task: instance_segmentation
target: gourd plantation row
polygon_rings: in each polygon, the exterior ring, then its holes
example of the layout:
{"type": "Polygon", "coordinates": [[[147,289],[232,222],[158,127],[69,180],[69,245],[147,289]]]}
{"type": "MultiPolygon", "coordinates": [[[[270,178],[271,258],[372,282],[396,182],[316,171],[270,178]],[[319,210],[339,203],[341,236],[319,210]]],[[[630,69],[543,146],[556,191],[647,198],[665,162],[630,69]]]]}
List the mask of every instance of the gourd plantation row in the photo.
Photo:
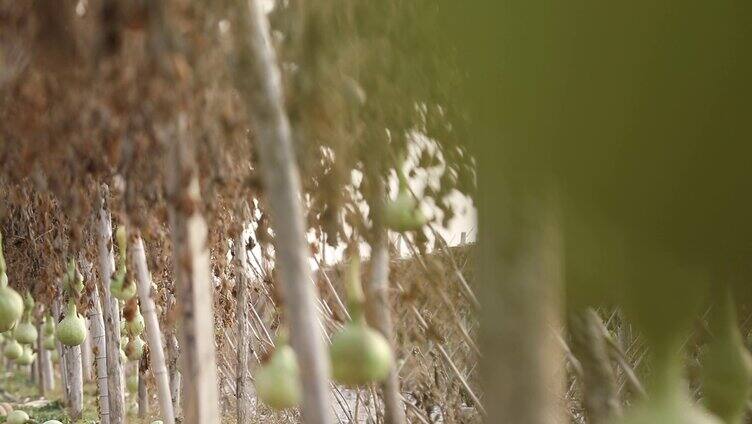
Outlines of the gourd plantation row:
{"type": "Polygon", "coordinates": [[[749,197],[751,62],[748,56],[750,4],[728,0],[614,4],[612,9],[590,0],[575,5],[548,1],[467,3],[441,0],[195,1],[37,0],[0,2],[0,423],[303,423],[740,424],[752,421],[751,203],[749,197]]]}

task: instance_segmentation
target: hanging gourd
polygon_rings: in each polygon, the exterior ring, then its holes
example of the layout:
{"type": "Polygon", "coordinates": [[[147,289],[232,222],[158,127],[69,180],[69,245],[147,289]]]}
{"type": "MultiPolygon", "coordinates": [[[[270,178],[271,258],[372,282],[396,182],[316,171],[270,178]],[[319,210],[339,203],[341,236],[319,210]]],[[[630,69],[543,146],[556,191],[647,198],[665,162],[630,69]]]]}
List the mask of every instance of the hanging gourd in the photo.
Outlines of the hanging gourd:
{"type": "Polygon", "coordinates": [[[67,346],[78,346],[82,344],[87,335],[84,317],[78,314],[76,306],[72,299],[68,301],[66,317],[58,324],[56,331],[56,338],[62,343],[67,346]]]}
{"type": "Polygon", "coordinates": [[[262,365],[255,375],[255,386],[259,397],[265,404],[274,409],[280,410],[294,407],[299,404],[301,396],[301,386],[297,358],[294,351],[287,343],[285,335],[282,331],[278,337],[275,349],[268,361],[262,365]]]}
{"type": "Polygon", "coordinates": [[[23,347],[22,354],[16,359],[16,363],[25,366],[30,365],[34,362],[35,355],[32,350],[31,346],[27,345],[23,347]]]}
{"type": "Polygon", "coordinates": [[[55,349],[50,352],[50,358],[53,364],[58,364],[60,359],[59,351],[56,349],[55,349]]]}
{"type": "Polygon", "coordinates": [[[743,339],[738,327],[736,309],[731,289],[727,288],[717,303],[712,307],[709,319],[709,326],[713,339],[708,345],[703,355],[702,384],[705,404],[709,410],[724,420],[726,424],[742,424],[747,408],[747,399],[749,399],[752,380],[752,358],[743,343],[743,339]]]}
{"type": "Polygon", "coordinates": [[[139,360],[143,355],[145,344],[144,340],[139,336],[132,336],[128,342],[125,346],[124,350],[128,359],[133,360],[139,360]]]}
{"type": "Polygon", "coordinates": [[[53,319],[49,315],[45,315],[44,319],[43,328],[43,334],[46,336],[54,336],[55,331],[55,327],[53,319]]]}
{"type": "Polygon", "coordinates": [[[43,345],[44,349],[49,350],[55,350],[57,346],[56,345],[56,340],[54,336],[45,336],[44,340],[43,341],[43,345]]]}
{"type": "Polygon", "coordinates": [[[16,339],[19,343],[29,345],[35,343],[37,339],[38,334],[36,328],[29,321],[24,321],[19,323],[14,332],[16,339]]]}
{"type": "Polygon", "coordinates": [[[397,168],[397,172],[399,183],[398,194],[394,200],[389,200],[385,207],[385,222],[388,228],[394,231],[399,232],[415,231],[421,228],[427,221],[418,204],[408,189],[407,179],[402,171],[402,164],[400,163],[397,168]]]}
{"type": "Polygon", "coordinates": [[[30,417],[26,412],[19,410],[15,410],[10,412],[6,418],[6,424],[26,424],[30,421],[30,417]]]}
{"type": "Polygon", "coordinates": [[[4,349],[4,354],[6,358],[11,360],[15,360],[21,356],[23,352],[23,348],[16,340],[12,338],[6,342],[4,349]]]}
{"type": "Polygon", "coordinates": [[[138,307],[136,307],[135,314],[131,317],[126,317],[126,325],[126,330],[127,334],[133,337],[140,336],[143,332],[145,328],[145,322],[143,317],[138,307]],[[129,321],[127,318],[131,318],[129,321]]]}
{"type": "Polygon", "coordinates": [[[116,231],[115,236],[119,251],[118,263],[116,271],[111,278],[110,289],[112,295],[119,300],[124,301],[132,299],[136,293],[136,284],[131,280],[127,279],[126,255],[127,243],[126,231],[124,226],[120,226],[116,231]]]}
{"type": "Polygon", "coordinates": [[[35,303],[33,298],[28,291],[24,299],[24,311],[22,314],[22,318],[20,323],[18,323],[14,331],[14,335],[17,341],[22,344],[27,344],[27,345],[35,343],[37,339],[37,331],[35,326],[30,323],[31,315],[35,303]]]}
{"type": "Polygon", "coordinates": [[[352,321],[348,323],[333,337],[330,349],[333,377],[335,381],[350,386],[362,385],[382,381],[387,377],[393,366],[393,355],[388,342],[381,334],[367,325],[364,312],[364,297],[360,280],[360,266],[359,259],[356,253],[351,259],[347,277],[347,288],[348,308],[352,321]]]}
{"type": "Polygon", "coordinates": [[[0,233],[0,333],[13,329],[23,314],[24,306],[23,300],[17,292],[8,286],[8,278],[6,272],[6,266],[2,246],[2,233],[0,233]]]}

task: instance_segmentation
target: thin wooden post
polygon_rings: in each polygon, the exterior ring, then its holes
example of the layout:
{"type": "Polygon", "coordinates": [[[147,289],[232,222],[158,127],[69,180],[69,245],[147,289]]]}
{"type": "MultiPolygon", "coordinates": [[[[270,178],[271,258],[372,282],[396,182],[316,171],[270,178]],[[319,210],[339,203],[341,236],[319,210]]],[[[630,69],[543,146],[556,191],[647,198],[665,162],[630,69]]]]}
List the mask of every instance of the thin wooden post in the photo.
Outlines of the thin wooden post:
{"type": "Polygon", "coordinates": [[[253,406],[251,401],[253,389],[249,365],[252,339],[249,334],[249,314],[250,302],[248,297],[249,277],[247,271],[247,263],[246,244],[241,230],[235,239],[233,245],[235,264],[236,305],[237,339],[236,389],[237,405],[237,419],[238,423],[250,422],[253,414],[253,406]]]}
{"type": "Polygon", "coordinates": [[[99,415],[101,424],[110,424],[110,407],[109,396],[106,340],[106,339],[98,286],[95,283],[90,293],[88,313],[91,331],[90,334],[97,378],[99,415]]]}
{"type": "Polygon", "coordinates": [[[109,285],[115,266],[112,238],[112,229],[111,216],[107,206],[107,199],[109,192],[107,185],[102,185],[100,191],[98,210],[97,238],[99,274],[103,291],[102,308],[102,313],[105,330],[106,349],[107,357],[108,391],[110,420],[111,424],[120,424],[124,423],[125,411],[124,386],[122,370],[122,365],[120,361],[120,314],[117,299],[111,296],[109,285]]]}
{"type": "MultiPolygon", "coordinates": [[[[144,245],[141,237],[137,235],[133,240],[131,250],[136,273],[137,286],[141,312],[144,318],[145,324],[146,340],[149,347],[149,354],[150,366],[155,378],[161,411],[161,419],[166,424],[174,424],[175,420],[168,373],[167,369],[159,324],[154,302],[151,296],[152,283],[146,260],[144,245]]],[[[139,404],[141,412],[142,383],[143,377],[139,366],[139,404]]]]}
{"type": "Polygon", "coordinates": [[[308,262],[309,255],[302,202],[300,198],[301,184],[293,147],[291,128],[284,106],[280,72],[272,44],[267,16],[258,0],[234,0],[232,4],[235,21],[232,26],[237,50],[237,62],[234,70],[236,85],[246,105],[260,157],[260,169],[272,225],[275,232],[275,267],[284,288],[286,315],[289,321],[291,344],[296,352],[300,366],[303,391],[301,411],[303,421],[309,424],[329,424],[333,421],[330,409],[330,396],[327,382],[330,366],[316,310],[316,295],[312,282],[312,271],[308,262]]]}

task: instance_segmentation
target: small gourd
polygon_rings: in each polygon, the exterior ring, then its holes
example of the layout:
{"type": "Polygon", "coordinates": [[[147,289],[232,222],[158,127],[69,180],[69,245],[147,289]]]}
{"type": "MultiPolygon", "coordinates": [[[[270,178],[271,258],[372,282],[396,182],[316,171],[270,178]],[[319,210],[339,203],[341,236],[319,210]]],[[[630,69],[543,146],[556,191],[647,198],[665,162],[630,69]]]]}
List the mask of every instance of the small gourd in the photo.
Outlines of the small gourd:
{"type": "Polygon", "coordinates": [[[386,339],[378,332],[369,327],[366,323],[363,309],[364,297],[360,280],[360,270],[359,259],[356,254],[350,262],[347,280],[348,309],[353,320],[346,324],[343,329],[334,336],[330,348],[330,354],[332,365],[332,375],[335,381],[350,386],[362,385],[382,381],[387,377],[393,366],[394,359],[390,346],[386,339]]]}
{"type": "Polygon", "coordinates": [[[128,342],[125,346],[124,350],[128,359],[133,360],[139,360],[143,355],[145,343],[140,336],[135,336],[130,338],[128,342]]]}
{"type": "Polygon", "coordinates": [[[16,359],[16,363],[24,366],[32,364],[34,360],[36,355],[32,351],[31,346],[27,345],[23,347],[23,351],[21,355],[16,359]]]}
{"type": "Polygon", "coordinates": [[[14,290],[8,286],[8,279],[6,274],[3,269],[0,273],[0,332],[5,332],[14,328],[22,316],[24,309],[24,303],[22,297],[14,290]]]}
{"type": "Polygon", "coordinates": [[[26,424],[30,419],[29,415],[25,412],[20,410],[14,410],[7,415],[6,420],[6,424],[26,424]]]}
{"type": "Polygon", "coordinates": [[[269,360],[255,374],[255,384],[259,397],[265,404],[274,409],[280,410],[294,407],[299,404],[302,392],[299,374],[299,369],[295,352],[281,337],[278,341],[274,352],[269,360]]]}
{"type": "Polygon", "coordinates": [[[406,178],[398,168],[399,186],[397,197],[393,200],[388,201],[385,207],[385,213],[384,218],[386,226],[394,231],[399,232],[414,231],[420,229],[428,221],[419,206],[409,191],[406,178]]]}
{"type": "Polygon", "coordinates": [[[5,357],[11,360],[15,360],[21,356],[23,352],[23,347],[14,339],[10,339],[6,344],[4,349],[4,353],[5,357]]]}
{"type": "Polygon", "coordinates": [[[19,323],[14,331],[15,337],[19,343],[29,345],[35,343],[37,339],[38,334],[36,329],[34,325],[27,321],[22,321],[24,322],[19,323]]]}
{"type": "Polygon", "coordinates": [[[126,329],[127,333],[131,336],[138,336],[142,334],[145,328],[145,322],[143,316],[137,308],[136,313],[131,321],[126,321],[126,329]]]}
{"type": "Polygon", "coordinates": [[[129,283],[124,279],[113,279],[110,285],[110,289],[113,296],[119,300],[124,301],[129,300],[135,296],[137,287],[135,283],[131,280],[129,283]]]}
{"type": "Polygon", "coordinates": [[[56,331],[56,338],[62,343],[67,346],[78,346],[82,344],[86,337],[87,333],[84,319],[77,311],[75,303],[72,300],[68,302],[66,317],[58,324],[56,331]]]}
{"type": "Polygon", "coordinates": [[[44,340],[43,341],[43,345],[44,349],[49,350],[54,350],[57,348],[55,336],[45,336],[44,340]]]}
{"type": "Polygon", "coordinates": [[[54,336],[55,331],[55,327],[54,320],[50,317],[52,316],[47,315],[44,319],[43,330],[43,334],[46,336],[54,336]]]}
{"type": "Polygon", "coordinates": [[[59,351],[57,349],[50,351],[50,358],[53,364],[58,364],[60,359],[59,351]]]}

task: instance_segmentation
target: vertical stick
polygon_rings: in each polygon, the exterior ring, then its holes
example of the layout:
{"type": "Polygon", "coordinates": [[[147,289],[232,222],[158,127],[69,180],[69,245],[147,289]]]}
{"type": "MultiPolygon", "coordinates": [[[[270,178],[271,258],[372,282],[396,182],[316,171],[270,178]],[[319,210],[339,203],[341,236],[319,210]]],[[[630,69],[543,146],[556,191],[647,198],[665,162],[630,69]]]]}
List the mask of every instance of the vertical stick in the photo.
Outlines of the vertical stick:
{"type": "Polygon", "coordinates": [[[42,396],[47,396],[54,388],[54,372],[50,355],[50,351],[43,347],[45,337],[41,323],[38,327],[38,358],[41,377],[42,396]]]}
{"type": "Polygon", "coordinates": [[[105,330],[107,364],[110,423],[115,424],[120,424],[124,422],[125,402],[124,398],[122,366],[120,362],[120,314],[117,299],[111,296],[109,285],[115,266],[112,239],[112,231],[111,216],[107,207],[108,187],[103,184],[100,190],[99,204],[97,208],[99,217],[97,230],[98,262],[103,292],[102,313],[105,330]]]}
{"type": "Polygon", "coordinates": [[[187,117],[181,114],[177,123],[177,131],[171,143],[172,152],[168,160],[168,190],[171,200],[169,209],[172,237],[176,294],[178,301],[177,305],[181,322],[180,331],[180,368],[185,380],[184,388],[186,399],[183,409],[184,422],[188,424],[213,424],[219,422],[219,405],[214,337],[213,292],[207,243],[208,231],[199,207],[201,203],[198,174],[193,151],[193,142],[187,128],[187,117]]]}
{"type": "Polygon", "coordinates": [[[90,335],[97,378],[100,424],[110,424],[110,413],[107,362],[106,353],[106,340],[98,287],[95,283],[90,295],[88,312],[91,331],[90,335]]]}
{"type": "MultiPolygon", "coordinates": [[[[69,392],[67,379],[66,362],[64,359],[62,343],[56,340],[56,347],[58,352],[62,391],[62,399],[64,404],[68,404],[69,392]]],[[[61,314],[62,290],[57,291],[52,307],[53,318],[58,325],[62,318],[61,314]]]]}
{"type": "MultiPolygon", "coordinates": [[[[146,260],[143,240],[138,235],[133,239],[131,250],[136,273],[137,286],[141,312],[144,318],[146,338],[149,348],[150,365],[156,381],[157,391],[160,404],[162,421],[166,424],[174,424],[175,420],[169,378],[165,360],[164,352],[159,324],[154,302],[151,296],[152,283],[146,260]]],[[[139,405],[141,408],[141,388],[143,376],[139,369],[139,405]]]]}
{"type": "MultiPolygon", "coordinates": [[[[83,375],[84,381],[90,381],[93,379],[92,366],[93,362],[92,357],[92,341],[91,337],[87,337],[81,347],[81,355],[83,375]]],[[[91,331],[92,325],[90,321],[87,316],[86,321],[86,327],[91,335],[91,331]]]]}
{"type": "Polygon", "coordinates": [[[602,329],[603,324],[596,311],[590,308],[584,310],[572,312],[568,318],[571,337],[571,350],[580,363],[583,371],[580,383],[582,390],[583,404],[589,424],[605,424],[611,422],[614,418],[619,416],[621,411],[614,371],[609,358],[607,346],[602,329]]]}
{"type": "Polygon", "coordinates": [[[258,0],[237,0],[233,3],[235,21],[233,25],[238,58],[235,69],[236,85],[246,105],[256,137],[255,141],[259,151],[262,177],[272,223],[275,233],[275,260],[280,279],[284,286],[286,314],[290,324],[291,343],[297,354],[302,376],[303,396],[301,410],[303,421],[309,424],[328,424],[332,422],[328,385],[329,363],[316,310],[316,294],[312,282],[312,272],[309,265],[303,207],[300,199],[301,185],[293,148],[290,124],[284,106],[280,72],[270,37],[267,16],[258,0]]]}
{"type": "Polygon", "coordinates": [[[252,338],[249,333],[249,311],[250,303],[248,297],[249,278],[246,267],[247,263],[246,245],[242,232],[234,240],[233,246],[234,252],[237,301],[236,317],[238,329],[237,342],[238,340],[237,353],[236,376],[237,418],[238,423],[250,422],[252,418],[253,408],[251,401],[252,395],[252,384],[249,366],[252,338]]]}
{"type": "MultiPolygon", "coordinates": [[[[149,412],[149,400],[147,387],[146,382],[146,373],[143,369],[142,364],[140,363],[137,370],[138,374],[138,417],[144,419],[149,412]]],[[[146,357],[144,356],[141,361],[142,363],[146,357]]]]}
{"type": "MultiPolygon", "coordinates": [[[[388,294],[389,264],[389,256],[386,237],[386,231],[383,231],[374,243],[371,264],[371,275],[366,284],[366,301],[367,314],[374,327],[383,334],[393,347],[393,331],[390,306],[388,294]]],[[[399,390],[400,386],[399,375],[395,366],[381,386],[385,409],[385,423],[390,424],[402,424],[406,422],[405,413],[399,390]]]]}
{"type": "Polygon", "coordinates": [[[501,211],[497,208],[489,208],[489,203],[482,203],[479,210],[483,238],[479,236],[482,312],[481,341],[484,347],[481,365],[489,422],[540,424],[566,422],[562,405],[564,394],[563,354],[554,332],[562,326],[561,306],[562,272],[560,237],[556,203],[542,196],[535,199],[531,193],[510,195],[502,200],[498,195],[499,187],[488,184],[483,201],[506,205],[501,211]]]}

